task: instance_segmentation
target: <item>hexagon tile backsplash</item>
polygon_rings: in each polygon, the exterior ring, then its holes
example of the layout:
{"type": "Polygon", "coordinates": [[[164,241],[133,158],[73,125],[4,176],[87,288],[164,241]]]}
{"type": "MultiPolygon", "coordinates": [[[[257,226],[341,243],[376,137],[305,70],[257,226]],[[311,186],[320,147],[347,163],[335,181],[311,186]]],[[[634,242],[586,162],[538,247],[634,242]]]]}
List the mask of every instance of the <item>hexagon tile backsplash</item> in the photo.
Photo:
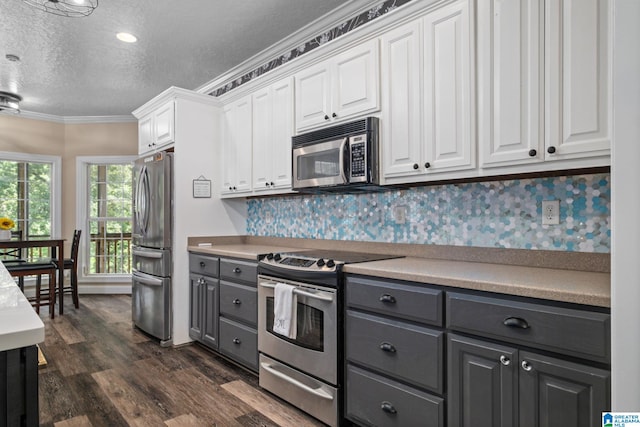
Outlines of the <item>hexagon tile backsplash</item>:
{"type": "Polygon", "coordinates": [[[428,186],[363,194],[297,195],[283,197],[248,200],[247,235],[424,244],[550,250],[610,253],[610,174],[583,175],[428,186]],[[542,225],[541,200],[560,200],[560,225],[542,225]]]}

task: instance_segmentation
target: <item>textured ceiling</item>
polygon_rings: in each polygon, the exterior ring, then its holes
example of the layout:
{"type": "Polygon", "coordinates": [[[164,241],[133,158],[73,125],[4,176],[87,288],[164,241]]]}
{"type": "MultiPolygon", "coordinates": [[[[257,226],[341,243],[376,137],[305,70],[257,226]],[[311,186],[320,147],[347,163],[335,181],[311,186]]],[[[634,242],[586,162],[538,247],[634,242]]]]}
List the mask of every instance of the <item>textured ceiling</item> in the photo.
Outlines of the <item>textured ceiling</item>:
{"type": "Polygon", "coordinates": [[[170,86],[194,89],[203,85],[321,16],[346,2],[342,0],[130,0],[102,0],[92,15],[81,18],[66,18],[39,11],[18,0],[0,0],[0,91],[15,92],[22,96],[21,110],[59,116],[103,116],[126,115],[170,86]],[[116,39],[115,34],[123,30],[138,36],[138,43],[128,44],[116,39]],[[11,62],[5,58],[8,53],[21,57],[21,62],[11,62]]]}

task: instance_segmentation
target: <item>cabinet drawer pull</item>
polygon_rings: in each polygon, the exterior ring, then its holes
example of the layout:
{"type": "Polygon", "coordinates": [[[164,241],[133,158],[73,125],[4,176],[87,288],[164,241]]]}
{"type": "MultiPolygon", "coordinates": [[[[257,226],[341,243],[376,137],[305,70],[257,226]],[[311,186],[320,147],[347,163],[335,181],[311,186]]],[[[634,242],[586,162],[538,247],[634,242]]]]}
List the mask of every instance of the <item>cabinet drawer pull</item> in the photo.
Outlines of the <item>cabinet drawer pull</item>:
{"type": "Polygon", "coordinates": [[[389,402],[385,401],[383,401],[381,405],[381,409],[385,412],[389,414],[395,414],[398,412],[397,411],[393,405],[389,402]]]}
{"type": "Polygon", "coordinates": [[[380,344],[379,348],[383,351],[391,353],[395,353],[396,352],[396,348],[392,344],[385,342],[384,342],[380,344]]]}
{"type": "Polygon", "coordinates": [[[379,299],[380,302],[387,303],[396,303],[396,300],[394,296],[387,294],[383,294],[379,299]]]}
{"type": "Polygon", "coordinates": [[[503,323],[505,326],[523,329],[528,329],[529,327],[528,323],[524,319],[516,317],[509,317],[505,319],[504,319],[503,323]]]}
{"type": "Polygon", "coordinates": [[[233,299],[232,303],[235,305],[239,305],[241,304],[241,300],[237,299],[239,298],[234,298],[236,299],[233,299]]]}
{"type": "Polygon", "coordinates": [[[200,262],[200,267],[203,268],[206,266],[205,262],[203,261],[200,262]]]}
{"type": "Polygon", "coordinates": [[[240,344],[241,342],[241,340],[240,339],[236,337],[236,338],[233,339],[233,343],[236,344],[240,344]]]}
{"type": "Polygon", "coordinates": [[[521,364],[521,365],[523,369],[524,370],[528,372],[532,370],[532,366],[531,365],[528,361],[524,360],[523,360],[521,364]]]}
{"type": "Polygon", "coordinates": [[[241,269],[239,267],[235,267],[233,270],[233,272],[237,274],[241,273],[241,269]]]}
{"type": "Polygon", "coordinates": [[[505,366],[506,366],[510,365],[511,361],[509,358],[503,355],[501,355],[500,358],[500,362],[505,366]]]}

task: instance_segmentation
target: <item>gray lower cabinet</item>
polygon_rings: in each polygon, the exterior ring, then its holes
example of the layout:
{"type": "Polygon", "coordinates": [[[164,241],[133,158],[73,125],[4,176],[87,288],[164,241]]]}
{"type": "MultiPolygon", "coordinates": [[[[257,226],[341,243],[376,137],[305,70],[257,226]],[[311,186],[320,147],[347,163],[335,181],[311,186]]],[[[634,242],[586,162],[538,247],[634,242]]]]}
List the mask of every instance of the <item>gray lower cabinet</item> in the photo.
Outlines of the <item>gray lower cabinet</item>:
{"type": "Polygon", "coordinates": [[[444,359],[445,335],[442,329],[443,291],[431,287],[407,282],[375,279],[356,275],[346,275],[345,351],[347,360],[345,378],[345,417],[351,421],[363,426],[417,426],[438,427],[445,426],[444,383],[444,359]]]}
{"type": "Polygon", "coordinates": [[[190,273],[190,319],[189,334],[191,338],[204,344],[213,349],[218,349],[218,325],[219,307],[218,303],[219,299],[219,279],[190,273]]]}
{"type": "Polygon", "coordinates": [[[202,343],[250,369],[257,371],[258,367],[257,332],[257,262],[216,257],[209,255],[190,253],[190,324],[189,333],[191,338],[202,343]]]}
{"type": "Polygon", "coordinates": [[[601,425],[601,413],[611,409],[610,384],[610,314],[607,310],[570,304],[559,304],[485,292],[465,291],[417,283],[347,274],[345,281],[345,417],[356,424],[366,426],[527,427],[595,427],[601,425]]]}
{"type": "Polygon", "coordinates": [[[481,293],[446,292],[446,325],[449,330],[447,344],[448,423],[452,426],[469,427],[506,427],[510,426],[531,427],[593,427],[601,425],[601,413],[610,410],[610,372],[607,368],[610,362],[610,317],[608,313],[579,306],[559,306],[481,293]]]}

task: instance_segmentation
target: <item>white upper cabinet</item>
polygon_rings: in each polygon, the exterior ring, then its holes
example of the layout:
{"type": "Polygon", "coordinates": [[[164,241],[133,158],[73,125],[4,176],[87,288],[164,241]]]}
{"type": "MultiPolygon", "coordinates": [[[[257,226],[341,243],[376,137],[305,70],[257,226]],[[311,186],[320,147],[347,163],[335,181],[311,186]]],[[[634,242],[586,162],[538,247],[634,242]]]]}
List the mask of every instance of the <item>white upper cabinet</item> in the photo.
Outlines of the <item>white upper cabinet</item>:
{"type": "Polygon", "coordinates": [[[446,171],[471,169],[476,167],[474,130],[472,126],[474,78],[473,68],[474,58],[472,48],[473,36],[471,0],[464,0],[455,2],[426,15],[424,21],[424,136],[425,152],[422,165],[428,174],[446,171]]]}
{"type": "Polygon", "coordinates": [[[476,165],[475,143],[473,127],[473,39],[472,13],[469,0],[464,0],[449,4],[430,13],[424,17],[384,34],[381,38],[382,48],[382,98],[383,175],[388,182],[405,182],[429,180],[431,176],[439,173],[474,169],[476,165]]]}
{"type": "Polygon", "coordinates": [[[344,120],[379,110],[379,64],[378,41],[375,39],[355,47],[296,74],[295,79],[295,113],[297,130],[304,130],[335,121],[344,120]]]}
{"type": "Polygon", "coordinates": [[[610,2],[606,0],[522,0],[518,1],[480,0],[478,18],[479,143],[482,167],[515,166],[546,161],[546,165],[523,169],[502,169],[509,172],[571,168],[573,159],[604,158],[604,165],[610,153],[611,137],[611,78],[610,2]]]}
{"type": "Polygon", "coordinates": [[[543,62],[542,49],[544,44],[542,26],[544,2],[537,0],[507,1],[498,0],[480,0],[478,8],[478,82],[479,86],[478,113],[479,144],[482,167],[511,165],[541,162],[544,158],[542,119],[543,62]]]}
{"type": "Polygon", "coordinates": [[[248,95],[224,107],[222,122],[221,161],[222,181],[221,192],[223,196],[249,193],[251,188],[252,130],[252,96],[248,95]]]}
{"type": "Polygon", "coordinates": [[[611,11],[611,0],[546,0],[545,5],[545,59],[547,80],[545,86],[546,160],[560,160],[609,154],[611,143],[611,31],[610,27],[611,11]]]}
{"type": "Polygon", "coordinates": [[[282,189],[288,190],[291,186],[291,138],[293,134],[293,100],[292,79],[290,77],[253,93],[253,192],[278,192],[282,189]]]}
{"type": "Polygon", "coordinates": [[[138,150],[139,154],[143,154],[163,148],[175,142],[175,102],[172,100],[167,102],[156,110],[148,114],[139,120],[138,127],[138,150]]]}
{"type": "Polygon", "coordinates": [[[422,159],[421,114],[421,42],[420,21],[415,21],[385,34],[381,37],[382,92],[382,119],[381,128],[384,177],[395,177],[415,174],[422,159]]]}

